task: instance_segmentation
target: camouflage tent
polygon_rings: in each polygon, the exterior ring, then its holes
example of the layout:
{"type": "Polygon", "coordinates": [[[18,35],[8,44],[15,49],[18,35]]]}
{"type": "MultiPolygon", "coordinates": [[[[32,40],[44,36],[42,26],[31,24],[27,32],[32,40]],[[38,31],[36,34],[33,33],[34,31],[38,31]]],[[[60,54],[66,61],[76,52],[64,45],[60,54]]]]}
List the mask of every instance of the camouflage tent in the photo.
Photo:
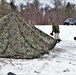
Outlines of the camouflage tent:
{"type": "Polygon", "coordinates": [[[56,40],[44,33],[32,25],[27,24],[23,19],[13,12],[9,14],[8,15],[3,17],[3,18],[0,19],[0,57],[20,58],[34,58],[39,57],[44,54],[48,52],[48,50],[51,50],[56,44],[56,40]]]}

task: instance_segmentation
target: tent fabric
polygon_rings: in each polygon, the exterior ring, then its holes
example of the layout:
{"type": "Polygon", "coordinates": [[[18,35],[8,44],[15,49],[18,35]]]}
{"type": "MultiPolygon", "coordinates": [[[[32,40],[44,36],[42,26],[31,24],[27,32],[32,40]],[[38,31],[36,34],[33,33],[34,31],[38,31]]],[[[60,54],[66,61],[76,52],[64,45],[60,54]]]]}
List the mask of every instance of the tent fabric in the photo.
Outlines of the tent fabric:
{"type": "Polygon", "coordinates": [[[42,30],[37,29],[36,27],[25,22],[21,17],[16,14],[16,13],[13,12],[9,14],[0,19],[0,57],[2,58],[6,57],[4,58],[27,58],[25,59],[37,58],[48,52],[48,50],[51,50],[56,45],[57,41],[55,39],[41,31],[42,30]]]}

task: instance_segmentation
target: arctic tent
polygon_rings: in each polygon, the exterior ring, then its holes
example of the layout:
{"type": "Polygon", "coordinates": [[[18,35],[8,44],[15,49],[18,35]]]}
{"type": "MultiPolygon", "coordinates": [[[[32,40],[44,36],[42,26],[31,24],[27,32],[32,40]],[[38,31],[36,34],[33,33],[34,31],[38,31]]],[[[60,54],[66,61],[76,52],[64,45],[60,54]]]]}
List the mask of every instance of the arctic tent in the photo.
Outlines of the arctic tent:
{"type": "Polygon", "coordinates": [[[27,58],[25,59],[37,58],[43,55],[44,54],[45,54],[50,50],[55,47],[55,46],[57,42],[55,39],[48,35],[43,32],[37,28],[33,25],[31,25],[25,22],[24,19],[23,19],[18,15],[15,13],[13,12],[9,14],[0,19],[0,57],[3,58],[27,58]]]}

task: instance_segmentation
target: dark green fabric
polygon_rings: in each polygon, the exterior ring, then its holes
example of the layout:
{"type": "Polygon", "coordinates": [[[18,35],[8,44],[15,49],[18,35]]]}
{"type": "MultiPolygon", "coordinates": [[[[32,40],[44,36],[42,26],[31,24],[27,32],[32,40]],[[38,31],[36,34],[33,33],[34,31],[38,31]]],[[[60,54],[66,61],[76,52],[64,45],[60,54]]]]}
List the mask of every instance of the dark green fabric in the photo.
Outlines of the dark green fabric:
{"type": "Polygon", "coordinates": [[[59,29],[59,25],[54,23],[52,26],[52,31],[56,33],[60,33],[59,29]]]}

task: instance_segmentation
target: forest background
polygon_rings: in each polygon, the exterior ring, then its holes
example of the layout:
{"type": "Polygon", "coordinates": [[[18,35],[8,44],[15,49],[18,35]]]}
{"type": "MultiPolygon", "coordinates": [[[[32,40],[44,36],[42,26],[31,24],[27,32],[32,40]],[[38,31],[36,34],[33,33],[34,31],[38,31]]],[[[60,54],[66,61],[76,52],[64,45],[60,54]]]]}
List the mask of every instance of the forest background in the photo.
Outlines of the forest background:
{"type": "Polygon", "coordinates": [[[0,18],[1,18],[6,15],[13,11],[20,15],[26,22],[30,22],[29,21],[34,25],[50,25],[51,24],[51,20],[55,20],[59,25],[63,25],[64,21],[68,18],[75,18],[76,20],[76,5],[73,3],[67,2],[67,0],[50,0],[50,6],[49,4],[45,4],[45,5],[38,0],[33,0],[31,3],[31,0],[24,0],[24,3],[19,3],[19,5],[16,5],[16,4],[15,0],[10,0],[9,4],[7,1],[8,0],[1,0],[0,3],[0,18]],[[52,4],[53,6],[54,7],[51,6],[52,4]]]}

